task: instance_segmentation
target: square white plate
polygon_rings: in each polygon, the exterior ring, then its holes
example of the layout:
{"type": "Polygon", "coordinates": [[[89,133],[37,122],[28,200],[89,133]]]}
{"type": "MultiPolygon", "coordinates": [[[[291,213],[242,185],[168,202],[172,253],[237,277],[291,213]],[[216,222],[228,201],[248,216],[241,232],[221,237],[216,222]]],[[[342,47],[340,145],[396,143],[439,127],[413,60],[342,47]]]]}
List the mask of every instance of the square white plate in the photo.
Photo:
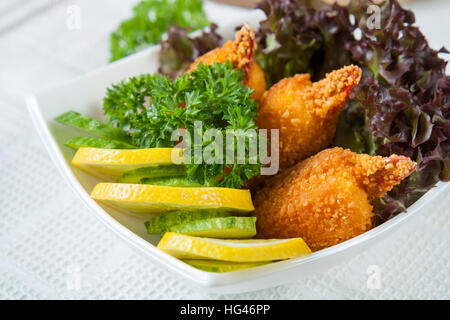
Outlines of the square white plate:
{"type": "MultiPolygon", "coordinates": [[[[436,195],[446,189],[450,184],[441,183],[409,208],[407,213],[401,214],[381,225],[359,236],[335,246],[314,253],[305,257],[283,261],[251,269],[219,274],[200,271],[165,253],[156,248],[160,237],[147,234],[142,220],[125,215],[95,202],[89,195],[94,185],[99,181],[69,165],[75,151],[64,146],[64,142],[70,137],[80,135],[79,131],[56,123],[52,118],[70,109],[97,119],[103,119],[102,100],[108,86],[125,78],[143,73],[153,73],[157,71],[159,46],[155,46],[54,88],[27,97],[27,105],[33,121],[48,151],[59,170],[94,215],[131,245],[145,253],[153,260],[171,271],[181,279],[189,281],[204,290],[222,293],[238,293],[276,286],[297,279],[311,273],[327,269],[357,254],[387,235],[411,218],[436,195]]],[[[224,39],[232,39],[237,26],[241,25],[243,21],[236,21],[219,29],[224,39]]],[[[261,11],[254,11],[245,21],[255,28],[264,15],[261,11]]]]}

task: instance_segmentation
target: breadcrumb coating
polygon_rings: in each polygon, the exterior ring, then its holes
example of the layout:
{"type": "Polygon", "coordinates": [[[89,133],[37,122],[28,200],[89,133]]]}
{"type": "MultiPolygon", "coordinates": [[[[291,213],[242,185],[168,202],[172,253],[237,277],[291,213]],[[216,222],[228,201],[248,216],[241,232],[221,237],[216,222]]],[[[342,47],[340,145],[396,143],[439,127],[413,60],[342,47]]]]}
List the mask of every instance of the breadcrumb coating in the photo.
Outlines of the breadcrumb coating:
{"type": "Polygon", "coordinates": [[[213,64],[215,62],[224,63],[229,60],[234,66],[236,68],[242,69],[245,73],[245,77],[244,82],[247,86],[255,91],[252,97],[257,100],[261,97],[265,90],[266,85],[263,71],[254,60],[254,55],[257,48],[254,31],[248,24],[244,24],[240,30],[235,34],[235,41],[227,41],[223,47],[215,49],[197,58],[188,69],[187,74],[194,70],[195,70],[200,62],[209,65],[213,64]]]}
{"type": "Polygon", "coordinates": [[[266,91],[263,96],[260,103],[256,123],[260,128],[269,129],[279,129],[280,145],[279,143],[280,169],[285,169],[327,147],[333,140],[340,111],[344,108],[347,102],[352,88],[358,84],[361,78],[361,69],[353,64],[327,74],[325,78],[315,83],[311,83],[309,74],[298,74],[292,77],[283,79],[266,91]]]}
{"type": "Polygon", "coordinates": [[[416,169],[416,163],[406,157],[395,155],[388,157],[362,155],[340,148],[333,148],[324,150],[276,176],[272,178],[264,188],[256,194],[254,203],[255,209],[254,214],[257,218],[257,230],[259,238],[286,238],[299,237],[303,238],[310,248],[315,251],[334,245],[354,237],[372,228],[372,219],[373,215],[371,200],[382,196],[416,169]]]}

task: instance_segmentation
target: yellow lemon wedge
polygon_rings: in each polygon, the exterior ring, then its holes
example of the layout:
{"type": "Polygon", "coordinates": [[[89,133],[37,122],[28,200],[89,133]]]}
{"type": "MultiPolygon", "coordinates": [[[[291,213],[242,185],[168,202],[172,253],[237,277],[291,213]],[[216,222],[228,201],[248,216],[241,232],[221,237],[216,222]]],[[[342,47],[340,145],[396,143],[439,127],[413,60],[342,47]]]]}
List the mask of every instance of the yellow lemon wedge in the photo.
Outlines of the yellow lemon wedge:
{"type": "Polygon", "coordinates": [[[96,185],[91,193],[91,197],[113,207],[117,207],[135,212],[144,213],[160,213],[178,210],[217,209],[230,210],[237,213],[241,212],[245,213],[253,211],[254,207],[251,198],[250,190],[212,187],[172,187],[155,185],[112,183],[100,183],[96,185]]]}
{"type": "Polygon", "coordinates": [[[227,240],[195,237],[176,233],[168,232],[163,237],[158,244],[157,248],[179,259],[208,259],[224,261],[241,262],[259,262],[266,261],[281,260],[303,256],[312,252],[303,239],[299,238],[286,239],[252,240],[227,240]]]}
{"type": "Polygon", "coordinates": [[[72,165],[92,175],[102,179],[118,179],[124,172],[144,167],[173,164],[182,159],[182,155],[183,149],[177,148],[159,148],[137,149],[112,149],[90,148],[79,148],[72,160],[72,165]]]}

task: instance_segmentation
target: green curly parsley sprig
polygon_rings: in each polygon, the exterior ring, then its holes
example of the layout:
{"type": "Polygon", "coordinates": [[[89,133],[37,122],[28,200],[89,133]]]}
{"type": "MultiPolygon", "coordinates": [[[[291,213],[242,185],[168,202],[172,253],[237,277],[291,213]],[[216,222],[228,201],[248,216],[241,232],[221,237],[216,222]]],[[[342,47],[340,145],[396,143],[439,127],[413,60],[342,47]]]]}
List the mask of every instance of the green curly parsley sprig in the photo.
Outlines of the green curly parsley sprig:
{"type": "MultiPolygon", "coordinates": [[[[235,159],[232,164],[226,162],[226,130],[233,130],[248,140],[254,131],[258,129],[254,121],[257,115],[257,102],[251,98],[253,91],[243,84],[244,74],[243,70],[235,70],[230,62],[223,64],[216,63],[212,66],[200,64],[195,71],[177,78],[173,81],[162,75],[143,75],[126,80],[114,85],[108,89],[104,102],[104,111],[110,123],[129,132],[132,138],[133,144],[141,148],[164,147],[172,147],[177,143],[171,140],[173,131],[183,128],[189,132],[192,139],[196,133],[202,136],[207,129],[218,129],[224,138],[223,143],[222,161],[217,161],[211,164],[203,163],[195,163],[194,154],[194,143],[187,144],[191,151],[191,161],[186,165],[188,178],[192,181],[196,181],[205,185],[210,185],[219,178],[218,186],[234,188],[239,188],[249,179],[259,174],[261,166],[259,159],[250,158],[249,151],[249,143],[245,143],[245,159],[238,162],[236,152],[231,156],[235,159]],[[194,128],[194,121],[201,121],[202,126],[200,131],[194,128]]],[[[212,138],[202,141],[202,148],[209,146],[213,150],[217,142],[212,138]]],[[[233,142],[236,151],[236,138],[233,142]]]]}

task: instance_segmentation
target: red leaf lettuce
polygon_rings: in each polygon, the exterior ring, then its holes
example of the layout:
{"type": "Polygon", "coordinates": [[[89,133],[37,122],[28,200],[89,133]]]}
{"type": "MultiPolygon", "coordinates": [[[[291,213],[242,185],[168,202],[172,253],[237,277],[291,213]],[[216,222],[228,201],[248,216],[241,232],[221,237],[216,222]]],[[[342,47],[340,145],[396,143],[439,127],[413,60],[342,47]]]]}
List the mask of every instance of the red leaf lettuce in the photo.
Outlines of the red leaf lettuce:
{"type": "Polygon", "coordinates": [[[318,1],[296,0],[263,0],[257,5],[267,14],[267,19],[262,22],[257,37],[260,50],[257,57],[266,73],[268,83],[272,84],[285,77],[300,73],[309,72],[314,80],[320,79],[326,73],[351,63],[359,65],[363,70],[362,82],[352,91],[351,99],[341,115],[335,138],[335,145],[349,148],[356,152],[386,156],[394,153],[408,156],[418,162],[418,170],[382,198],[373,203],[376,216],[376,223],[380,223],[405,210],[438,182],[450,180],[450,77],[445,74],[446,62],[437,55],[448,52],[443,48],[438,51],[431,49],[424,36],[414,24],[415,18],[411,11],[403,9],[396,0],[388,0],[379,5],[380,19],[380,29],[370,28],[367,22],[371,17],[367,12],[372,2],[367,0],[351,1],[348,6],[328,5],[318,1]]]}

